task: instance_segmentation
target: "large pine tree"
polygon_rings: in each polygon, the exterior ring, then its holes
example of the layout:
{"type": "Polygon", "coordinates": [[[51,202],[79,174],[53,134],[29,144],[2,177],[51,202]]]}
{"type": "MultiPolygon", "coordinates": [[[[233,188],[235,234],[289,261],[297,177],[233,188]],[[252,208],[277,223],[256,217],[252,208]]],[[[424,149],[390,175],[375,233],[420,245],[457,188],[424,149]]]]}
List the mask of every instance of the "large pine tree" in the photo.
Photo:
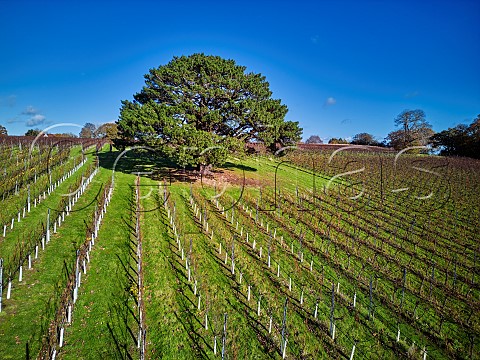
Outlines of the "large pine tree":
{"type": "Polygon", "coordinates": [[[269,84],[261,74],[247,73],[246,67],[237,65],[234,60],[227,60],[217,56],[209,56],[202,54],[194,54],[190,56],[175,57],[168,64],[152,69],[145,76],[145,85],[139,93],[135,94],[133,101],[123,100],[118,124],[119,136],[118,144],[125,144],[132,141],[157,148],[180,165],[195,165],[201,168],[222,163],[231,152],[243,148],[244,143],[250,141],[260,141],[269,147],[292,145],[300,140],[302,131],[297,122],[285,121],[287,106],[277,99],[273,99],[269,84]]]}

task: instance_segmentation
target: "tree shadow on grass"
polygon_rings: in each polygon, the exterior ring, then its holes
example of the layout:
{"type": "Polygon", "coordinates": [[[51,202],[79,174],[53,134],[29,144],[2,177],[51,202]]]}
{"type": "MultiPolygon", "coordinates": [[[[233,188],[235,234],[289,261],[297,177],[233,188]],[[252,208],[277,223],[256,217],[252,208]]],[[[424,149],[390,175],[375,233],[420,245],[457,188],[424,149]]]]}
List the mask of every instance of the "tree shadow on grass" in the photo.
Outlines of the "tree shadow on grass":
{"type": "MultiPolygon", "coordinates": [[[[168,186],[175,182],[191,183],[195,182],[201,178],[201,173],[191,166],[182,167],[167,158],[160,155],[149,150],[141,149],[134,149],[123,153],[119,151],[103,152],[98,152],[99,165],[104,168],[128,174],[140,174],[153,180],[161,181],[165,182],[168,186]]],[[[256,168],[228,161],[220,167],[213,169],[210,176],[214,176],[217,173],[222,173],[224,169],[236,169],[251,172],[257,172],[256,168]]]]}
{"type": "Polygon", "coordinates": [[[223,164],[222,168],[230,169],[233,168],[245,171],[254,172],[258,171],[257,170],[257,168],[252,167],[242,164],[236,164],[229,161],[228,161],[224,164],[223,164]]]}
{"type": "Polygon", "coordinates": [[[195,182],[200,175],[192,168],[186,167],[184,168],[180,167],[168,159],[150,151],[143,149],[135,149],[124,153],[119,151],[105,152],[98,153],[99,165],[104,168],[127,174],[139,174],[153,180],[164,181],[169,185],[174,182],[195,182]]]}

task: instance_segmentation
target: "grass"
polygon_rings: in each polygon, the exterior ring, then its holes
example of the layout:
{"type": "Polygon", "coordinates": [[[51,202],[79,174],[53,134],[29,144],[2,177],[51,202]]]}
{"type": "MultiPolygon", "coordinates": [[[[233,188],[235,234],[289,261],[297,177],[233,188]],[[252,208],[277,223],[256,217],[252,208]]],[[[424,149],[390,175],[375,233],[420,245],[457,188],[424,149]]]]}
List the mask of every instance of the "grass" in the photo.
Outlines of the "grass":
{"type": "Polygon", "coordinates": [[[224,313],[228,314],[227,329],[227,350],[230,355],[236,358],[242,357],[259,358],[272,356],[274,351],[260,329],[262,325],[252,316],[255,311],[255,305],[247,303],[245,295],[240,293],[240,285],[235,276],[231,274],[229,265],[225,265],[223,261],[216,253],[216,248],[208,235],[201,232],[198,222],[194,219],[184,198],[188,192],[186,187],[174,189],[170,194],[171,198],[171,204],[175,203],[176,215],[181,231],[186,235],[182,237],[184,252],[188,253],[190,248],[189,241],[191,240],[191,260],[192,276],[197,282],[197,297],[195,293],[193,280],[189,282],[184,262],[181,258],[181,254],[175,242],[170,244],[170,250],[173,264],[172,271],[176,276],[177,292],[176,298],[178,303],[183,305],[183,314],[190,314],[189,319],[182,315],[182,309],[178,309],[174,312],[175,316],[190,335],[190,346],[186,347],[197,358],[213,358],[213,347],[214,335],[217,335],[217,351],[220,352],[222,331],[222,322],[224,313]],[[209,319],[209,329],[205,329],[205,313],[209,319]],[[200,294],[201,306],[197,310],[198,300],[198,294],[200,294]]]}
{"type": "Polygon", "coordinates": [[[36,228],[41,224],[46,224],[47,214],[48,209],[54,210],[59,209],[59,204],[64,197],[63,194],[68,194],[70,186],[76,183],[81,179],[82,175],[87,168],[93,161],[92,157],[90,156],[88,161],[68,179],[57,187],[47,198],[34,207],[32,202],[31,211],[25,218],[21,218],[21,222],[17,222],[17,217],[15,217],[15,222],[14,227],[11,231],[9,225],[6,237],[0,240],[0,254],[11,254],[17,245],[17,243],[31,236],[31,231],[36,228]]]}
{"type": "MultiPolygon", "coordinates": [[[[3,205],[0,211],[0,222],[8,225],[12,217],[16,217],[19,210],[21,212],[26,203],[28,198],[28,187],[30,187],[31,202],[33,207],[34,200],[33,199],[38,197],[44,191],[46,191],[49,185],[49,179],[50,175],[46,172],[38,175],[36,183],[33,178],[29,184],[25,184],[19,189],[17,194],[13,194],[5,198],[2,202],[3,205]]],[[[69,158],[63,163],[57,164],[57,166],[52,166],[50,174],[53,182],[57,181],[65,174],[66,170],[71,168],[75,164],[79,164],[81,157],[81,147],[72,147],[69,158]]],[[[32,163],[32,168],[39,164],[32,163]]],[[[10,230],[9,225],[6,229],[10,230]]]]}
{"type": "MultiPolygon", "coordinates": [[[[195,359],[194,349],[198,348],[195,344],[199,339],[198,332],[199,324],[189,323],[185,315],[192,312],[193,305],[185,294],[188,286],[181,272],[177,257],[173,250],[173,241],[163,208],[156,210],[142,213],[142,225],[144,260],[143,264],[144,268],[145,300],[148,337],[147,347],[150,358],[172,358],[176,356],[183,359],[195,359]]],[[[143,207],[152,209],[158,206],[158,202],[152,196],[143,200],[143,207]]]]}
{"type": "MultiPolygon", "coordinates": [[[[265,359],[281,357],[280,342],[284,300],[288,298],[287,333],[288,337],[287,358],[349,358],[353,343],[357,344],[355,358],[373,358],[422,357],[425,345],[429,357],[440,358],[477,356],[478,344],[472,347],[453,316],[468,316],[467,309],[458,304],[475,304],[478,288],[468,276],[468,269],[473,269],[472,277],[475,281],[476,261],[474,248],[463,248],[474,225],[462,220],[440,224],[425,222],[449,213],[445,208],[437,214],[412,216],[408,211],[408,203],[393,203],[391,195],[385,196],[383,212],[374,212],[361,208],[352,213],[349,203],[341,203],[341,186],[331,194],[324,191],[329,178],[322,175],[313,177],[312,173],[288,163],[279,164],[268,158],[247,158],[240,161],[233,159],[211,179],[191,183],[178,181],[177,176],[169,187],[168,210],[173,213],[183,252],[179,247],[162,202],[163,198],[162,176],[155,174],[141,177],[141,223],[147,340],[147,359],[190,359],[218,357],[221,350],[223,315],[228,314],[226,348],[227,358],[265,359]],[[438,332],[439,308],[446,290],[452,289],[451,257],[447,250],[466,253],[466,261],[458,265],[457,294],[448,306],[452,311],[442,330],[438,332]],[[231,222],[232,211],[220,212],[211,200],[221,190],[222,182],[227,185],[225,193],[217,199],[227,209],[239,199],[231,222]],[[429,295],[431,265],[426,256],[435,257],[438,287],[429,295]],[[332,287],[335,305],[336,340],[332,340],[329,334],[332,287]],[[400,306],[401,274],[404,267],[408,268],[404,306],[400,306]],[[198,215],[206,211],[210,228],[208,233],[198,215]],[[236,273],[231,272],[231,251],[234,238],[236,273]],[[281,210],[255,212],[261,194],[259,208],[268,209],[281,204],[281,210]],[[188,280],[185,259],[189,255],[192,279],[188,280]],[[452,249],[448,245],[455,236],[464,234],[452,249]],[[191,194],[200,210],[196,215],[190,200],[191,194]],[[435,241],[429,231],[441,234],[441,242],[435,241]],[[271,266],[267,266],[267,250],[271,246],[271,266]],[[213,339],[217,335],[217,356],[213,352],[213,339]],[[268,331],[270,315],[273,320],[272,333],[268,331]],[[400,341],[396,343],[397,327],[401,329],[400,341]],[[372,304],[368,293],[372,278],[372,304]],[[257,316],[257,306],[260,298],[261,316],[257,316]],[[318,319],[312,314],[318,302],[318,319]],[[247,298],[249,284],[251,288],[251,300],[247,298]],[[356,292],[356,307],[351,306],[356,292]],[[314,182],[318,192],[312,193],[314,182]],[[205,330],[205,315],[209,325],[205,330]],[[200,294],[201,306],[197,308],[200,294]]],[[[90,258],[87,274],[83,278],[71,325],[66,328],[65,345],[57,355],[62,359],[138,358],[136,343],[138,329],[134,222],[133,172],[159,168],[139,153],[127,153],[115,170],[115,190],[90,258]]],[[[49,299],[60,291],[63,260],[72,263],[74,244],[82,241],[82,215],[66,221],[33,270],[27,271],[24,282],[14,289],[13,296],[23,300],[5,304],[7,311],[0,313],[0,358],[23,357],[26,341],[30,341],[32,355],[37,350],[32,340],[52,314],[45,309],[49,299]]],[[[102,168],[84,201],[93,196],[95,187],[110,177],[113,163],[118,152],[100,154],[102,168]]],[[[478,322],[475,314],[471,322],[474,333],[478,322]]],[[[345,185],[347,180],[341,179],[334,185],[345,185]]],[[[469,186],[476,181],[472,175],[469,186]]]]}
{"type": "MultiPolygon", "coordinates": [[[[86,206],[83,210],[72,213],[58,229],[56,234],[52,233],[50,242],[46,246],[44,251],[39,250],[38,259],[33,262],[33,268],[28,270],[24,264],[24,275],[21,283],[15,280],[13,282],[11,299],[7,300],[4,291],[3,307],[0,317],[0,337],[2,341],[0,348],[0,359],[16,359],[25,357],[26,346],[28,342],[30,354],[34,354],[38,352],[41,340],[53,315],[57,298],[60,294],[65,278],[65,264],[70,270],[75,257],[76,247],[85,240],[85,221],[91,217],[91,210],[86,206]]],[[[88,205],[101,187],[105,179],[100,175],[94,179],[87,190],[72,210],[81,208],[88,205]]],[[[27,226],[43,215],[41,209],[37,207],[36,212],[32,213],[23,225],[27,226]]],[[[53,201],[60,195],[61,187],[56,190],[56,196],[49,197],[48,201],[53,201]]],[[[69,185],[65,183],[61,185],[65,187],[69,185]]],[[[9,236],[15,235],[13,231],[9,236]]],[[[21,231],[20,226],[16,231],[21,231]]]]}
{"type": "Polygon", "coordinates": [[[59,358],[66,359],[93,359],[122,357],[122,354],[131,350],[128,344],[132,342],[129,334],[125,328],[126,304],[129,300],[129,285],[126,271],[131,263],[129,248],[130,241],[131,223],[128,210],[131,206],[131,190],[126,187],[129,182],[133,183],[134,175],[119,174],[116,180],[120,185],[113,193],[111,202],[104,218],[91,254],[87,274],[82,278],[82,282],[72,318],[72,324],[66,328],[65,337],[65,345],[58,354],[59,358]]]}

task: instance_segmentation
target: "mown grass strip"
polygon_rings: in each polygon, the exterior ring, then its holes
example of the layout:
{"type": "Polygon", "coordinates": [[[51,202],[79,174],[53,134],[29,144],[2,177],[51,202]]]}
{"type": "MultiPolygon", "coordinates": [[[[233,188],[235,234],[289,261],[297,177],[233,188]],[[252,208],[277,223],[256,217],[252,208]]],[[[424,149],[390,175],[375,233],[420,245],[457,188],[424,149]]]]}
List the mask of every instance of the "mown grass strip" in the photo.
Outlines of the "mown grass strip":
{"type": "MultiPolygon", "coordinates": [[[[127,171],[115,171],[115,186],[109,208],[104,218],[96,240],[95,246],[91,253],[87,274],[82,279],[82,283],[73,315],[71,325],[66,328],[65,335],[65,345],[58,354],[58,358],[63,359],[131,358],[136,352],[136,337],[134,312],[136,287],[134,283],[134,270],[137,266],[134,262],[135,247],[131,239],[134,235],[135,225],[133,217],[134,208],[132,188],[134,183],[135,176],[127,171]]],[[[118,153],[106,153],[101,156],[100,164],[111,177],[111,167],[118,153]]]]}
{"type": "Polygon", "coordinates": [[[83,209],[72,213],[58,229],[56,234],[51,234],[51,240],[44,252],[39,252],[39,258],[32,269],[24,271],[24,277],[22,282],[16,284],[10,300],[3,300],[4,308],[0,316],[0,359],[13,359],[24,358],[27,345],[31,356],[35,356],[39,349],[40,339],[45,333],[45,328],[51,319],[55,310],[56,301],[62,290],[66,270],[75,258],[76,249],[84,241],[85,233],[85,220],[92,216],[89,207],[109,173],[101,170],[94,179],[87,190],[77,203],[74,209],[83,209]]]}

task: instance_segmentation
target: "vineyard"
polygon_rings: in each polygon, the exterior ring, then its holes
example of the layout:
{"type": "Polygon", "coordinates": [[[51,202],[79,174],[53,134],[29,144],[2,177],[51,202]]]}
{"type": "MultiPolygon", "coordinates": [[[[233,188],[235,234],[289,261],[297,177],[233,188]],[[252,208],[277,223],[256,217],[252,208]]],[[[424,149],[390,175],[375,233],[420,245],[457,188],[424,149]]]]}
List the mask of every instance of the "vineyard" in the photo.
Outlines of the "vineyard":
{"type": "Polygon", "coordinates": [[[372,148],[354,147],[291,150],[283,156],[253,156],[231,160],[205,177],[189,169],[176,169],[149,148],[110,152],[98,142],[43,142],[33,145],[18,139],[0,145],[2,205],[0,211],[0,359],[96,359],[100,358],[181,359],[213,358],[230,359],[317,359],[321,358],[372,359],[480,359],[480,207],[477,196],[480,189],[480,162],[464,158],[448,158],[407,153],[375,152],[372,148]]]}

